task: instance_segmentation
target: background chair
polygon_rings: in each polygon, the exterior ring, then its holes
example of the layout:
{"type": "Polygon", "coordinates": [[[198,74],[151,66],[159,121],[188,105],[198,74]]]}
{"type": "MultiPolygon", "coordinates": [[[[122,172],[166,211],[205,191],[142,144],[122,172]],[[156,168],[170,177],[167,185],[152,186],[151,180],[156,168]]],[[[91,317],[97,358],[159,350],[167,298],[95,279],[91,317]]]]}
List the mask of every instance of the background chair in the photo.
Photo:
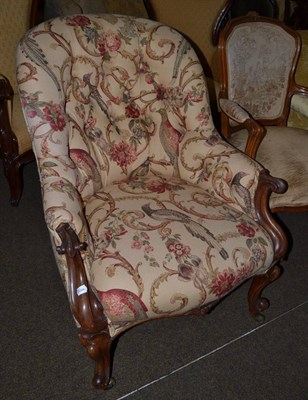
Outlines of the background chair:
{"type": "Polygon", "coordinates": [[[270,214],[268,203],[271,192],[283,192],[286,188],[284,181],[272,177],[255,161],[235,149],[219,136],[213,124],[208,99],[208,93],[201,65],[189,43],[173,29],[150,20],[107,14],[98,16],[78,15],[56,18],[35,28],[24,37],[18,49],[17,74],[24,113],[32,139],[41,181],[45,216],[60,271],[66,286],[72,312],[79,328],[79,336],[89,355],[95,362],[94,386],[104,388],[112,386],[110,363],[112,342],[125,330],[151,319],[192,314],[206,314],[221,299],[244,281],[253,277],[248,297],[250,312],[258,321],[269,304],[261,295],[263,288],[280,276],[279,263],[287,250],[287,241],[283,231],[270,214]]]}
{"type": "Polygon", "coordinates": [[[295,94],[308,94],[308,88],[296,84],[294,77],[295,70],[300,52],[300,37],[298,33],[290,29],[280,21],[255,15],[251,15],[230,20],[221,34],[219,43],[221,63],[221,86],[220,99],[222,132],[226,139],[234,145],[256,159],[274,175],[280,176],[287,180],[289,187],[287,192],[281,196],[271,196],[271,208],[275,211],[281,211],[286,210],[299,211],[308,210],[308,130],[286,127],[290,106],[291,97],[295,94]]]}
{"type": "Polygon", "coordinates": [[[42,4],[41,0],[5,0],[1,3],[0,24],[1,28],[0,45],[0,51],[1,55],[0,64],[0,158],[2,159],[4,170],[10,189],[10,201],[12,205],[17,205],[19,201],[22,191],[22,166],[35,159],[32,151],[31,140],[28,133],[21,109],[16,80],[16,66],[15,55],[17,45],[23,34],[32,26],[36,25],[40,19],[42,8],[42,4]]]}

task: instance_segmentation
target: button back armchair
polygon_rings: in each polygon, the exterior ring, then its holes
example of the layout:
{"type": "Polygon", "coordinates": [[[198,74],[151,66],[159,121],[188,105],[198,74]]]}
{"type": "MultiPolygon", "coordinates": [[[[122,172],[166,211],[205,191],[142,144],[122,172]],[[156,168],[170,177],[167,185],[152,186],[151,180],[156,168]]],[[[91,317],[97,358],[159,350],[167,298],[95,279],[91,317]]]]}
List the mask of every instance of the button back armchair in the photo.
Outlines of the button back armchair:
{"type": "Polygon", "coordinates": [[[273,195],[270,202],[271,210],[276,211],[304,211],[308,209],[308,133],[306,129],[293,128],[286,126],[290,109],[290,103],[293,95],[308,95],[308,88],[300,85],[295,82],[294,76],[300,52],[300,37],[299,33],[289,28],[283,23],[273,19],[252,14],[230,20],[221,34],[219,44],[221,67],[221,89],[219,103],[221,110],[221,125],[222,133],[228,141],[257,160],[275,176],[280,176],[288,182],[288,191],[281,196],[273,195]]]}
{"type": "Polygon", "coordinates": [[[287,242],[283,231],[271,215],[268,204],[271,192],[283,192],[286,188],[285,182],[271,176],[256,162],[227,143],[215,130],[209,106],[207,88],[200,63],[187,41],[176,31],[159,23],[144,19],[107,14],[97,15],[78,15],[56,18],[46,22],[29,31],[19,45],[17,57],[17,73],[22,104],[37,161],[40,176],[45,216],[58,266],[66,286],[71,309],[79,330],[79,336],[89,355],[95,362],[94,386],[108,389],[113,383],[110,370],[110,350],[115,338],[129,328],[152,319],[192,314],[206,314],[221,299],[247,279],[253,278],[248,295],[250,314],[259,320],[269,304],[261,295],[262,290],[280,275],[279,262],[286,252],[287,242]]]}

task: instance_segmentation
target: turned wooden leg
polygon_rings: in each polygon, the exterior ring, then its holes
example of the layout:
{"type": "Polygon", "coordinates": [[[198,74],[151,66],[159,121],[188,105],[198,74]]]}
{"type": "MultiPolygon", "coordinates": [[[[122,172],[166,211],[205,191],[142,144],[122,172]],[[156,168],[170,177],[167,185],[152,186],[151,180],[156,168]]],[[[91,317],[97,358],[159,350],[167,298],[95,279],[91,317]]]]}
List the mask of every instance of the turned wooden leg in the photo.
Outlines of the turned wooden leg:
{"type": "Polygon", "coordinates": [[[263,322],[265,318],[262,312],[266,310],[269,306],[269,302],[266,298],[262,298],[261,295],[264,288],[275,280],[280,276],[282,271],[279,265],[276,265],[270,269],[266,274],[262,275],[258,275],[253,278],[248,294],[249,309],[250,313],[255,320],[259,322],[263,322]]]}
{"type": "Polygon", "coordinates": [[[111,352],[112,340],[109,334],[104,332],[98,334],[94,334],[80,333],[79,336],[81,342],[86,349],[89,356],[91,358],[95,361],[95,371],[92,382],[93,386],[100,389],[109,389],[114,386],[115,380],[111,376],[111,352]]]}

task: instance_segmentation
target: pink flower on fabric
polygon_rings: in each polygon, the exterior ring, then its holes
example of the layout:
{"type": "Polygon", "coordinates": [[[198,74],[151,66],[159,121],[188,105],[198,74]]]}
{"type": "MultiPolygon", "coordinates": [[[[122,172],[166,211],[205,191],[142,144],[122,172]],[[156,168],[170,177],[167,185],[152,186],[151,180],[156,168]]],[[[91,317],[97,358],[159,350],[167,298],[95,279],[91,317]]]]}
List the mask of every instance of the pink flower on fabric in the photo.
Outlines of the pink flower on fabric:
{"type": "Polygon", "coordinates": [[[133,104],[129,104],[129,105],[125,107],[125,114],[127,118],[138,118],[140,116],[140,112],[139,108],[138,108],[133,104]]]}
{"type": "Polygon", "coordinates": [[[176,257],[182,257],[187,255],[190,254],[191,250],[192,249],[188,246],[178,242],[172,242],[167,245],[168,251],[175,254],[176,257]]]}
{"type": "Polygon", "coordinates": [[[34,110],[31,110],[27,111],[27,114],[29,118],[35,118],[37,116],[37,112],[34,110]]]}
{"type": "Polygon", "coordinates": [[[83,28],[88,25],[90,24],[90,20],[88,17],[79,15],[80,16],[75,16],[71,18],[68,18],[66,22],[67,25],[75,26],[79,26],[83,28]]]}
{"type": "Polygon", "coordinates": [[[86,121],[85,126],[86,129],[90,129],[94,128],[94,127],[96,123],[96,118],[93,117],[93,115],[89,115],[89,116],[86,121]]]}
{"type": "Polygon", "coordinates": [[[103,58],[105,55],[107,50],[111,51],[112,52],[118,51],[120,47],[122,42],[120,36],[111,31],[107,31],[99,40],[98,45],[99,51],[103,58]]]}
{"type": "Polygon", "coordinates": [[[134,240],[132,243],[131,248],[134,249],[141,249],[142,245],[142,241],[138,240],[134,240]]]}
{"type": "Polygon", "coordinates": [[[127,143],[123,141],[121,143],[115,144],[111,147],[110,154],[111,159],[115,162],[121,167],[125,167],[129,165],[135,161],[137,159],[137,155],[135,150],[132,146],[127,143]]]}
{"type": "Polygon", "coordinates": [[[150,245],[146,245],[148,246],[145,246],[145,252],[148,253],[153,252],[154,251],[154,247],[150,245]]]}
{"type": "Polygon", "coordinates": [[[162,193],[166,191],[166,190],[170,190],[171,186],[171,185],[164,181],[158,180],[153,180],[155,181],[150,181],[147,185],[147,189],[153,192],[160,193],[162,193]]]}
{"type": "Polygon", "coordinates": [[[45,120],[49,123],[51,128],[55,131],[63,131],[64,128],[66,124],[65,120],[62,114],[62,110],[60,106],[59,105],[52,102],[50,102],[49,106],[44,107],[43,110],[45,120]]]}
{"type": "Polygon", "coordinates": [[[236,225],[237,228],[239,233],[243,236],[250,237],[254,237],[255,235],[255,231],[252,227],[247,224],[243,223],[236,225]]]}
{"type": "Polygon", "coordinates": [[[154,79],[152,75],[148,74],[145,76],[145,79],[146,83],[151,84],[154,82],[154,79]]]}
{"type": "Polygon", "coordinates": [[[207,112],[206,111],[204,107],[202,107],[201,111],[196,117],[197,120],[201,122],[201,126],[205,126],[208,125],[209,119],[209,113],[207,112]]]}
{"type": "Polygon", "coordinates": [[[211,292],[215,294],[218,298],[228,293],[232,288],[234,284],[235,278],[234,274],[225,269],[225,270],[220,273],[212,280],[211,287],[211,292]]]}

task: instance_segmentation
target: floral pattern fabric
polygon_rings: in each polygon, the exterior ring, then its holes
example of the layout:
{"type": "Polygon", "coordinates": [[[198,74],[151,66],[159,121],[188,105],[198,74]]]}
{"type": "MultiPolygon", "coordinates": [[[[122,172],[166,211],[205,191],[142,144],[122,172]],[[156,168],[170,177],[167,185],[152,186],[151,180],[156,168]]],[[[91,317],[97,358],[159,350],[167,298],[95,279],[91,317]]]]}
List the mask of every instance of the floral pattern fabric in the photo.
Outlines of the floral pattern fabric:
{"type": "MultiPolygon", "coordinates": [[[[261,166],[224,141],[214,127],[208,100],[208,92],[200,63],[188,42],[176,31],[159,23],[143,19],[106,14],[102,15],[76,15],[57,18],[46,22],[29,31],[21,42],[17,54],[17,75],[24,113],[39,168],[46,222],[54,245],[60,242],[55,230],[60,223],[68,222],[89,246],[83,256],[90,283],[103,305],[109,319],[111,335],[137,321],[164,315],[182,314],[220,298],[250,276],[263,273],[270,267],[273,259],[273,244],[257,221],[254,200],[261,166]]],[[[67,284],[65,258],[56,253],[60,271],[67,284]]]]}

